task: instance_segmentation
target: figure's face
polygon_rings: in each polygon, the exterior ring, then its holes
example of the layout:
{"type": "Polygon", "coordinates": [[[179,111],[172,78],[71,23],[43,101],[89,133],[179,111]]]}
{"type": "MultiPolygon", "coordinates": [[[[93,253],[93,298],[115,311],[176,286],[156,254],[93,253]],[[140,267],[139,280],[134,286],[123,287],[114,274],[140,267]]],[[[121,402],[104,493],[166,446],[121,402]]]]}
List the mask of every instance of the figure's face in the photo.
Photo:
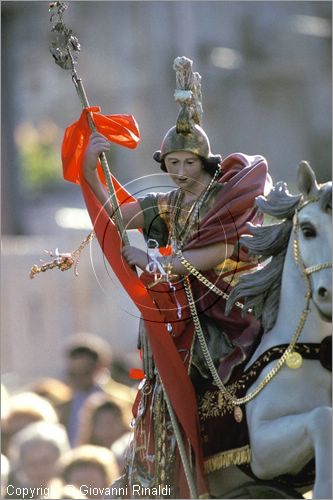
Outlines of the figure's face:
{"type": "Polygon", "coordinates": [[[201,159],[196,155],[190,152],[184,151],[177,151],[169,153],[165,157],[165,165],[168,173],[172,178],[176,185],[183,189],[191,191],[194,187],[195,190],[201,190],[206,184],[208,173],[203,168],[201,159]]]}

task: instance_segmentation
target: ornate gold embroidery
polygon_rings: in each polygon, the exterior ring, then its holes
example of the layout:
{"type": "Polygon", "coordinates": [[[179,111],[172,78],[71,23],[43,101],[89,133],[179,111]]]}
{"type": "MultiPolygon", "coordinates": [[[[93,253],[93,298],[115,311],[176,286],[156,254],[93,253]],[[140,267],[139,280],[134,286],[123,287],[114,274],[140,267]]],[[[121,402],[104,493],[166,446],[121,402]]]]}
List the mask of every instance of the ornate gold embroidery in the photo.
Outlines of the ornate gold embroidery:
{"type": "MultiPolygon", "coordinates": [[[[213,392],[209,391],[205,392],[203,396],[199,400],[199,417],[203,420],[205,420],[212,417],[223,416],[234,411],[234,406],[230,399],[226,399],[221,391],[217,390],[213,392]]],[[[228,391],[233,395],[235,395],[237,390],[242,387],[238,381],[228,387],[228,391]]]]}

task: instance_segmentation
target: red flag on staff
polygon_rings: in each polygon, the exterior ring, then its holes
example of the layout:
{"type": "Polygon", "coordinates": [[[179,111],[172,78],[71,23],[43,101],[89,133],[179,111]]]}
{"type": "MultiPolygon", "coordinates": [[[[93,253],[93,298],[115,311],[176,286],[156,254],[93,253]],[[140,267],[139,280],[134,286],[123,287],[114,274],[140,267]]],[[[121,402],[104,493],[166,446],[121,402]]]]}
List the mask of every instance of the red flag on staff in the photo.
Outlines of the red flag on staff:
{"type": "MultiPolygon", "coordinates": [[[[135,119],[132,115],[104,115],[100,113],[100,107],[90,107],[84,109],[78,121],[66,128],[62,146],[62,153],[63,173],[64,179],[75,183],[80,184],[80,170],[84,154],[91,132],[87,118],[87,113],[92,113],[94,122],[98,131],[106,137],[109,141],[131,149],[136,148],[140,140],[140,134],[138,125],[135,119]]],[[[115,177],[111,174],[114,187],[119,203],[129,202],[136,200],[119,183],[115,177]]],[[[98,172],[101,180],[105,185],[105,180],[100,162],[98,166],[98,172]]]]}

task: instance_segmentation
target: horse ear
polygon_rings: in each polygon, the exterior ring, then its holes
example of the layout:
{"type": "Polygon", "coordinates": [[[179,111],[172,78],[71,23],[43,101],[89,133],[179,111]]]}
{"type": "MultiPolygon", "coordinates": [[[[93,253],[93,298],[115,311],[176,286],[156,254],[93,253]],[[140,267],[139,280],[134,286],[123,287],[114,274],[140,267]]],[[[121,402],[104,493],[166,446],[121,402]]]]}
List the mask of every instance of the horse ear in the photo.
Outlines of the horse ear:
{"type": "Polygon", "coordinates": [[[311,167],[309,163],[305,161],[301,161],[298,166],[297,176],[298,180],[298,186],[300,191],[306,196],[318,191],[319,187],[317,183],[315,174],[311,167]]]}

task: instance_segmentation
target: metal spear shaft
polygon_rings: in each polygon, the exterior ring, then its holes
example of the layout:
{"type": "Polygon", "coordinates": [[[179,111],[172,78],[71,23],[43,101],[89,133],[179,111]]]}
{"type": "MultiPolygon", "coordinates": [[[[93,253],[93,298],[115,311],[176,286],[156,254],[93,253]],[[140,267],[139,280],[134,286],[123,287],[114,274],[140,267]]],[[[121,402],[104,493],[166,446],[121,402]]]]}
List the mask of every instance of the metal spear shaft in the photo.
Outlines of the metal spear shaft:
{"type": "MultiPolygon", "coordinates": [[[[123,244],[128,245],[130,244],[123,221],[117,197],[116,196],[111,174],[106,155],[103,151],[99,156],[105,178],[110,196],[110,201],[113,211],[113,218],[118,229],[123,244]]],[[[78,77],[74,66],[73,65],[72,75],[72,79],[83,108],[87,108],[90,107],[82,81],[82,79],[78,77]]],[[[94,122],[92,113],[88,111],[87,116],[89,126],[92,132],[98,131],[94,122]]]]}
{"type": "MultiPolygon", "coordinates": [[[[90,107],[89,102],[83,84],[82,79],[78,77],[75,65],[77,62],[77,54],[80,50],[80,45],[77,37],[73,35],[72,30],[67,27],[63,21],[63,15],[67,7],[67,3],[60,1],[50,3],[51,22],[56,15],[58,22],[53,26],[52,31],[57,33],[57,40],[50,45],[50,50],[57,64],[64,69],[70,69],[73,83],[83,108],[90,107]]],[[[110,168],[105,153],[101,153],[99,157],[102,167],[110,197],[110,201],[113,211],[113,219],[119,232],[123,245],[130,245],[121,214],[113,183],[110,168]]],[[[89,126],[92,132],[96,132],[97,129],[93,119],[93,114],[88,111],[87,116],[89,126]]]]}

